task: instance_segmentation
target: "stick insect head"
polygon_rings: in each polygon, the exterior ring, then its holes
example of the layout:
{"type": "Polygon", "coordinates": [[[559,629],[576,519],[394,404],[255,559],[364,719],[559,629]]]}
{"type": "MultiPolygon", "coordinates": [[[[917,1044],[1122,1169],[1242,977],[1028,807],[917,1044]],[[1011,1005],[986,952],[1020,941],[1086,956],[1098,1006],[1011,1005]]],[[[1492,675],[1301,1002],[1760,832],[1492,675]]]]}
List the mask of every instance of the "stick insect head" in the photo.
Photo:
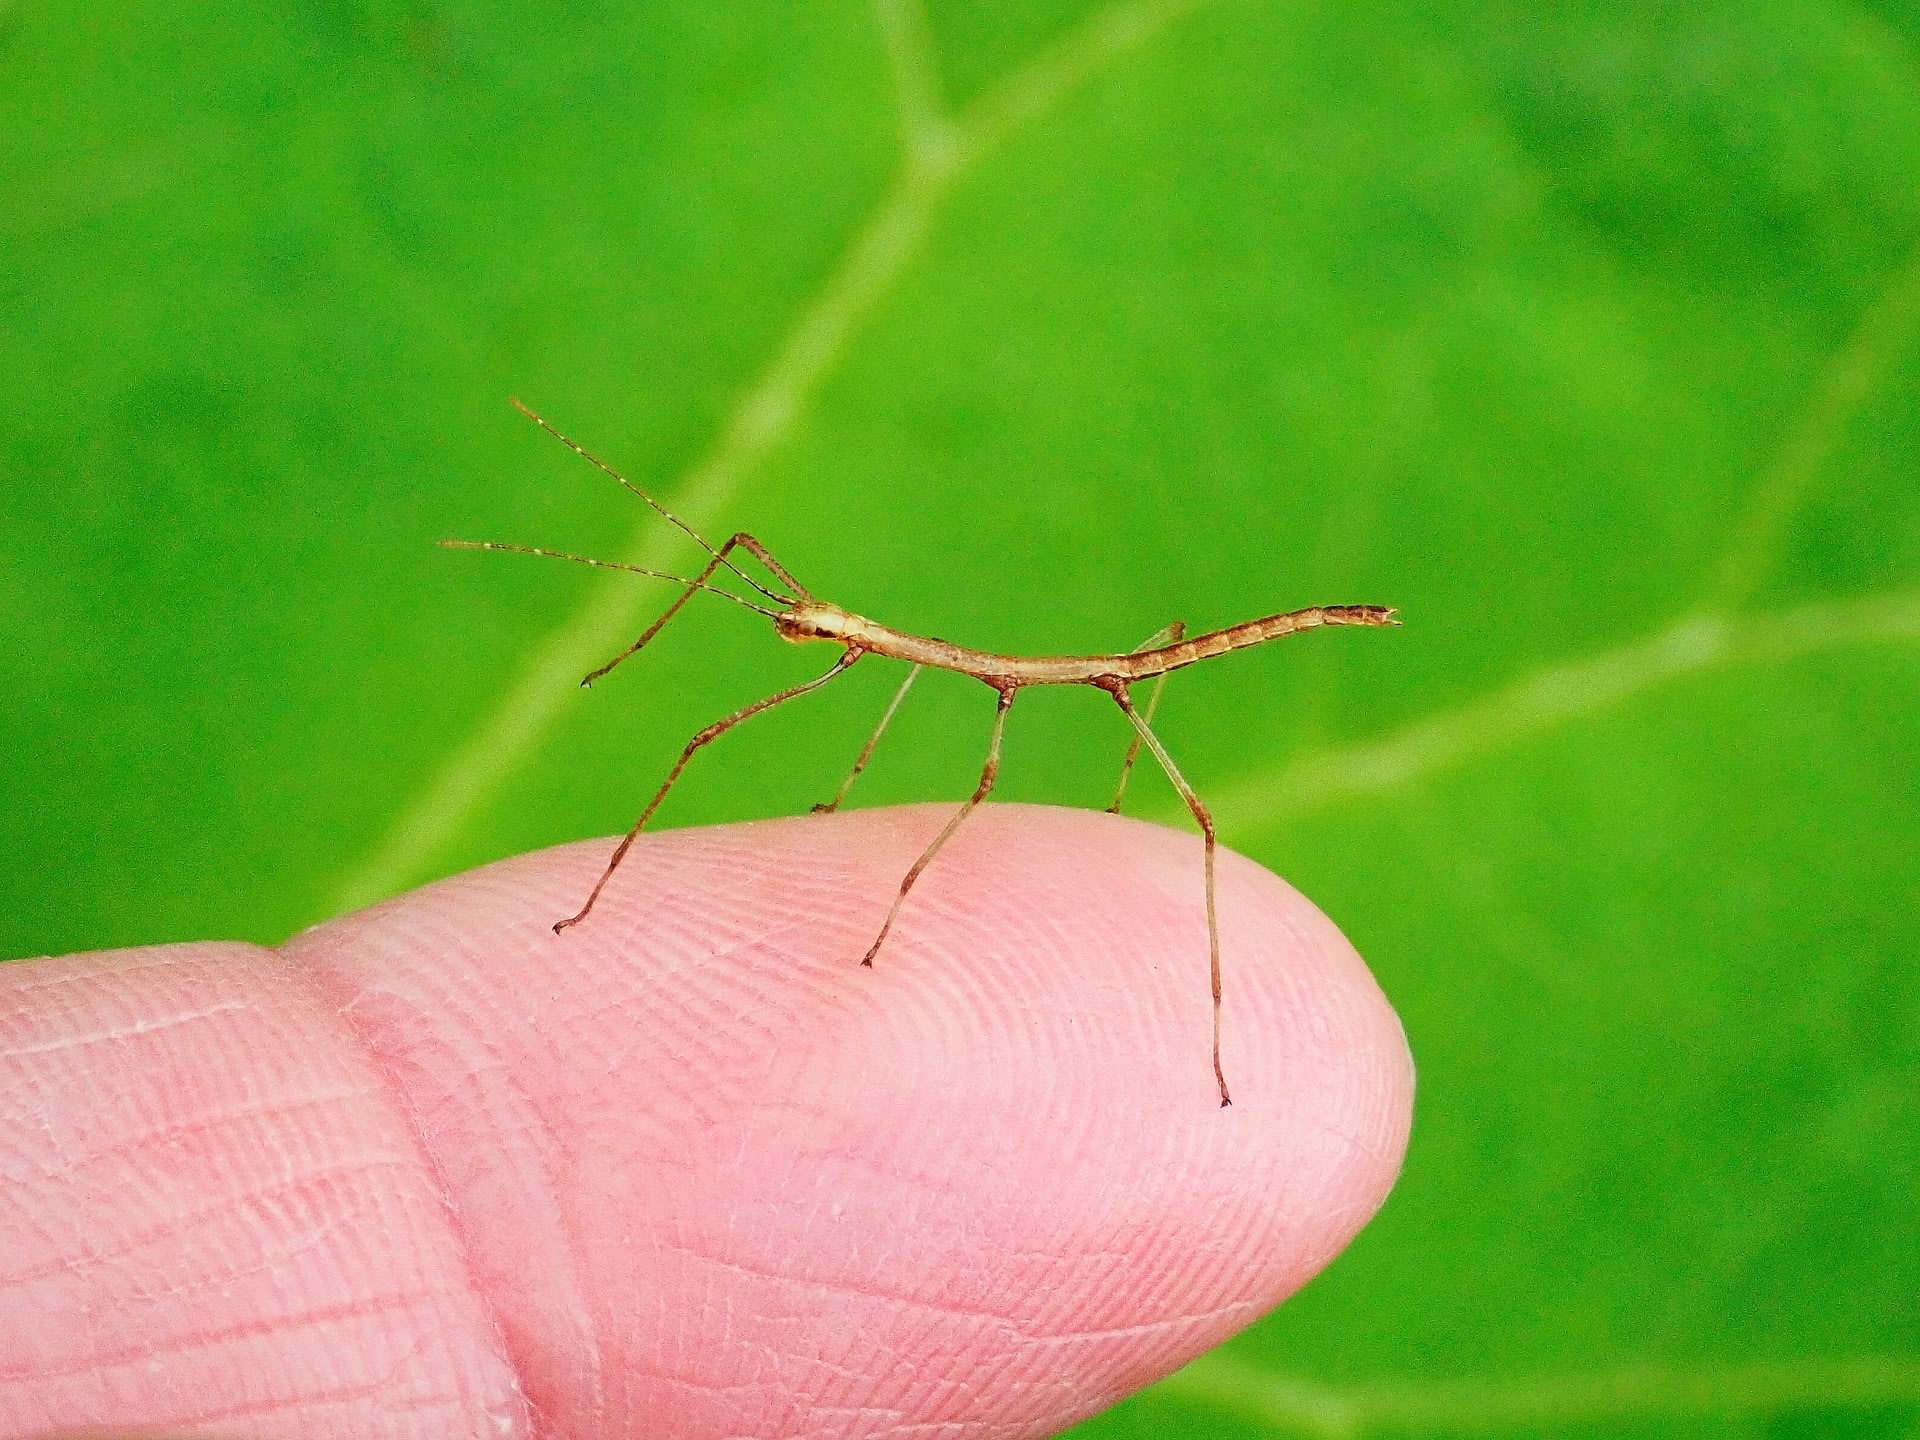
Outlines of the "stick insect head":
{"type": "Polygon", "coordinates": [[[821,640],[834,641],[845,644],[858,639],[861,621],[836,605],[808,598],[793,601],[773,618],[780,637],[793,643],[821,640]]]}

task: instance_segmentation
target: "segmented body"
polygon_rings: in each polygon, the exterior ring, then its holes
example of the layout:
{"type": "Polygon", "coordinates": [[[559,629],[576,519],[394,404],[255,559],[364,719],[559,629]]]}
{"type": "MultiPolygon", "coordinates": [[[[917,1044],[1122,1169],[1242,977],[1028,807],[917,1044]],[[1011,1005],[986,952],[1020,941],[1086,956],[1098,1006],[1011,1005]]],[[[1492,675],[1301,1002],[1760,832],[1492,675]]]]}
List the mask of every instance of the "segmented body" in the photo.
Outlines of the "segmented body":
{"type": "Polygon", "coordinates": [[[1126,654],[1075,656],[1011,656],[976,650],[939,639],[904,632],[822,602],[803,600],[794,605],[790,640],[832,640],[866,652],[966,673],[996,686],[1127,683],[1150,679],[1201,660],[1291,634],[1328,625],[1383,625],[1392,623],[1392,610],[1377,606],[1322,606],[1265,617],[1154,649],[1126,654]]]}

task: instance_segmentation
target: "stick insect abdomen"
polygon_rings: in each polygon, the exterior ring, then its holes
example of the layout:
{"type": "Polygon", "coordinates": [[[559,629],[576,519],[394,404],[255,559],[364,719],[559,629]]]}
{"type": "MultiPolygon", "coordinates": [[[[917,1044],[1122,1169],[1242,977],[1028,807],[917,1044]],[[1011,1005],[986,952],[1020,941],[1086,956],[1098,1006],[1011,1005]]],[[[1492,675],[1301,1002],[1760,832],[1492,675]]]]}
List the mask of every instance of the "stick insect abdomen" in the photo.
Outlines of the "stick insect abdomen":
{"type": "Polygon", "coordinates": [[[1151,678],[1202,660],[1294,633],[1330,625],[1397,625],[1393,608],[1361,605],[1313,607],[1257,619],[1155,650],[1117,658],[1122,663],[1110,666],[1110,671],[1129,681],[1151,678]]]}

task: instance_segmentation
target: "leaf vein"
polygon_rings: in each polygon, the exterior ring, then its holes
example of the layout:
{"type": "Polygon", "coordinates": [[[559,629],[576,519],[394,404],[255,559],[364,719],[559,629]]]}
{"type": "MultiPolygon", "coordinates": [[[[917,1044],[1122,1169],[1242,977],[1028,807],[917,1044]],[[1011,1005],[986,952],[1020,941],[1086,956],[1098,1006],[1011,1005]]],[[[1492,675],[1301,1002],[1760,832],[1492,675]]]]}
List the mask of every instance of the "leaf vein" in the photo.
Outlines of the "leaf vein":
{"type": "Polygon", "coordinates": [[[1614,709],[1651,690],[1708,671],[1783,662],[1823,650],[1856,645],[1920,640],[1920,586],[1845,600],[1810,603],[1789,610],[1730,619],[1699,611],[1633,642],[1593,656],[1547,665],[1489,694],[1371,740],[1313,751],[1243,780],[1211,804],[1221,824],[1248,827],[1311,813],[1343,798],[1403,790],[1478,755],[1502,749],[1569,722],[1614,709]]]}
{"type": "Polygon", "coordinates": [[[1749,600],[1773,563],[1791,520],[1844,441],[1850,425],[1888,376],[1920,326],[1920,245],[1898,269],[1821,372],[1733,528],[1734,533],[1721,559],[1707,602],[1715,611],[1733,611],[1749,600]]]}
{"type": "Polygon", "coordinates": [[[929,30],[922,0],[875,0],[875,15],[884,42],[893,83],[903,142],[910,162],[917,156],[949,148],[954,143],[940,82],[938,62],[929,30]]]}
{"type": "Polygon", "coordinates": [[[1207,1356],[1163,1382],[1159,1392],[1300,1433],[1350,1437],[1377,1427],[1445,1433],[1578,1424],[1637,1417],[1769,1413],[1828,1406],[1920,1405],[1920,1359],[1901,1356],[1770,1360],[1679,1368],[1642,1365],[1563,1375],[1444,1380],[1419,1385],[1335,1387],[1277,1374],[1222,1356],[1207,1356]]]}

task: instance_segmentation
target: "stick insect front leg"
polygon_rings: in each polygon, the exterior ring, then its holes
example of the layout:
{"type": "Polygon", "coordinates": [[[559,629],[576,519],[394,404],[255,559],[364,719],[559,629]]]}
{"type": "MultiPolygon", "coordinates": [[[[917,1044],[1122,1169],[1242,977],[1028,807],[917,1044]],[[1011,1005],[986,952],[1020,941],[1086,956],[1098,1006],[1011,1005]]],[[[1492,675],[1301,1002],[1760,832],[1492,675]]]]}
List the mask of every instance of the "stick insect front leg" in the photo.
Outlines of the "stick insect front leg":
{"type": "Polygon", "coordinates": [[[980,805],[991,791],[996,781],[1006,716],[1019,686],[1009,682],[999,687],[999,702],[992,729],[988,756],[977,788],[915,862],[903,880],[879,933],[863,960],[862,964],[870,967],[901,909],[911,888],[934,857],[971,813],[980,805]]]}
{"type": "Polygon", "coordinates": [[[1223,1071],[1220,1048],[1221,1032],[1221,958],[1215,899],[1215,870],[1216,830],[1211,815],[1186,780],[1144,717],[1135,709],[1124,684],[1115,681],[1109,689],[1138,734],[1153,752],[1167,776],[1181,794],[1202,830],[1205,844],[1205,899],[1210,948],[1212,1009],[1212,1052],[1213,1066],[1223,1107],[1232,1104],[1223,1071]]]}
{"type": "Polygon", "coordinates": [[[879,741],[923,666],[915,663],[910,669],[865,745],[845,780],[831,801],[813,805],[813,814],[826,814],[835,812],[844,801],[854,783],[867,765],[879,741]]]}
{"type": "MultiPolygon", "coordinates": [[[[1185,622],[1176,619],[1130,652],[1136,654],[1180,642],[1185,636],[1185,622]]],[[[1108,813],[1119,814],[1132,769],[1141,746],[1141,738],[1137,733],[1133,738],[1128,749],[1114,799],[1108,808],[1108,813]]],[[[1156,712],[1168,674],[1163,672],[1155,681],[1145,712],[1145,719],[1150,724],[1156,712]]]]}
{"type": "Polygon", "coordinates": [[[632,645],[608,662],[584,677],[580,684],[587,688],[647,645],[697,592],[705,588],[716,571],[728,562],[726,556],[736,548],[745,548],[765,565],[769,571],[803,598],[809,594],[755,537],[746,532],[737,532],[717,549],[706,565],[662,615],[651,624],[632,645]]]}
{"type": "Polygon", "coordinates": [[[816,678],[759,700],[705,727],[691,739],[639,819],[617,846],[602,875],[578,913],[553,924],[552,928],[556,934],[583,921],[635,840],[652,817],[695,753],[744,720],[784,702],[819,688],[852,666],[866,651],[850,646],[829,670],[816,678]]]}
{"type": "Polygon", "coordinates": [[[763,543],[749,533],[742,531],[734,534],[723,549],[738,545],[745,548],[761,562],[780,582],[790,587],[794,595],[801,599],[813,599],[812,593],[775,558],[763,543]]]}

